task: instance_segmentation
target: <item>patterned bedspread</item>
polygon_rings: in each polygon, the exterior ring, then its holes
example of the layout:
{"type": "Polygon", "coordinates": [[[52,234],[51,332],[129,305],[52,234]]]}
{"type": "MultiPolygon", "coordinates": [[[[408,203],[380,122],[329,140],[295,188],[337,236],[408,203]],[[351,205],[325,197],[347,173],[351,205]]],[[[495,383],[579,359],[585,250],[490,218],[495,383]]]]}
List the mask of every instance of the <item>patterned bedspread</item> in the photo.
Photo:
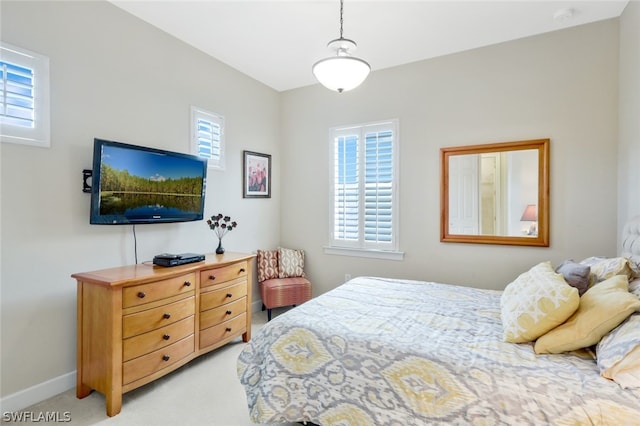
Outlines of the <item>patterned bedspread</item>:
{"type": "Polygon", "coordinates": [[[238,375],[246,391],[251,419],[257,423],[309,421],[322,425],[432,425],[436,424],[511,425],[625,425],[640,424],[640,393],[622,389],[615,383],[600,377],[593,357],[587,351],[556,355],[535,355],[531,344],[503,343],[499,307],[500,292],[426,282],[360,277],[277,317],[259,330],[238,358],[238,375]]]}

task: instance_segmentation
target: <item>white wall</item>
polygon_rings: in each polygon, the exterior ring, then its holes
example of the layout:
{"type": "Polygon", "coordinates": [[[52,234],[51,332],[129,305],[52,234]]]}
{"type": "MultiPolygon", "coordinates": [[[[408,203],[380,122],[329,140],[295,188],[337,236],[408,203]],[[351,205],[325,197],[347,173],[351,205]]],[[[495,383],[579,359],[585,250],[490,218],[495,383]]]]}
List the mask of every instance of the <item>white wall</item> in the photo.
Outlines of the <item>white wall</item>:
{"type": "MultiPolygon", "coordinates": [[[[640,215],[640,56],[640,1],[629,1],[620,19],[619,115],[618,178],[618,196],[619,200],[618,219],[618,235],[621,235],[622,227],[631,217],[640,215]]],[[[621,248],[621,242],[617,245],[621,248]]]]}
{"type": "MultiPolygon", "coordinates": [[[[71,373],[75,370],[76,286],[70,274],[134,263],[134,243],[131,226],[89,226],[89,195],[82,193],[82,168],[91,168],[93,137],[97,137],[185,152],[189,150],[190,104],[225,115],[227,148],[226,170],[209,172],[206,197],[206,215],[222,212],[237,220],[239,227],[223,239],[226,250],[251,252],[260,247],[276,247],[279,240],[279,144],[280,110],[278,93],[158,30],[106,2],[24,2],[2,1],[2,41],[49,56],[51,73],[51,149],[1,144],[2,181],[1,240],[2,397],[71,373]],[[273,199],[242,199],[241,166],[244,149],[273,154],[273,199]]],[[[213,252],[218,242],[203,221],[179,224],[137,225],[138,261],[147,261],[160,252],[213,252]]],[[[256,288],[253,299],[260,300],[256,288]]]]}
{"type": "Polygon", "coordinates": [[[501,289],[518,275],[539,261],[549,260],[556,263],[568,258],[579,259],[596,254],[615,255],[617,234],[616,223],[617,201],[616,186],[618,107],[618,20],[610,20],[374,72],[357,90],[342,94],[332,93],[318,85],[283,93],[282,196],[281,243],[307,250],[307,268],[317,295],[343,282],[344,274],[404,277],[501,289]],[[550,248],[536,248],[444,243],[439,242],[439,151],[441,147],[538,138],[551,138],[550,248]],[[324,255],[322,248],[328,242],[328,131],[330,127],[367,122],[398,117],[400,125],[400,248],[407,253],[403,262],[324,255]]]}

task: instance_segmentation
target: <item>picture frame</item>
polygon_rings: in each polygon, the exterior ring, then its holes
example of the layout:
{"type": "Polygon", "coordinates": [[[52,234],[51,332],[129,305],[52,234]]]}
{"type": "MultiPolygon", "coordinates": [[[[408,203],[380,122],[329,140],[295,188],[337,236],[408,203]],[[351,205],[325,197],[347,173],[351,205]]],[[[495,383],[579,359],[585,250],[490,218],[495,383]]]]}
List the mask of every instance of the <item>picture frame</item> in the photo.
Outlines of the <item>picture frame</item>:
{"type": "Polygon", "coordinates": [[[243,153],[243,198],[271,198],[271,155],[245,150],[243,153]]]}

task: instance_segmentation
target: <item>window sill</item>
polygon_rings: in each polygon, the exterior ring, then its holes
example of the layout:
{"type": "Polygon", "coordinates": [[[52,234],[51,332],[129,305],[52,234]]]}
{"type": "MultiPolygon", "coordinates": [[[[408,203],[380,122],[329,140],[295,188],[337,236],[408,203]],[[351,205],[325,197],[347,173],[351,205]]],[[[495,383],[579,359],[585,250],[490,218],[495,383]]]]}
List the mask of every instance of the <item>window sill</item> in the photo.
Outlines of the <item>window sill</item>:
{"type": "Polygon", "coordinates": [[[404,257],[404,252],[398,251],[389,251],[365,249],[324,246],[323,248],[325,254],[347,256],[360,257],[389,260],[402,261],[404,257]]]}

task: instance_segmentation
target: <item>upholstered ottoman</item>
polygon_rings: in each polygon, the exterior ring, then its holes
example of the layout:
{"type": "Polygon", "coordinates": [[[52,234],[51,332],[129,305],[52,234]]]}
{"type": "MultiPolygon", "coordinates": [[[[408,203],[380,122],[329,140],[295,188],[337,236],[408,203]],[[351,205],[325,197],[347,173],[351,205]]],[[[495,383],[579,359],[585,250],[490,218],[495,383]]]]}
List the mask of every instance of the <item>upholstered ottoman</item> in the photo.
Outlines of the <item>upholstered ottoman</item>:
{"type": "Polygon", "coordinates": [[[303,277],[292,277],[290,278],[276,278],[266,280],[260,283],[260,292],[264,307],[267,311],[268,321],[271,321],[271,309],[274,308],[301,304],[311,299],[312,295],[312,289],[310,281],[303,277]]]}

